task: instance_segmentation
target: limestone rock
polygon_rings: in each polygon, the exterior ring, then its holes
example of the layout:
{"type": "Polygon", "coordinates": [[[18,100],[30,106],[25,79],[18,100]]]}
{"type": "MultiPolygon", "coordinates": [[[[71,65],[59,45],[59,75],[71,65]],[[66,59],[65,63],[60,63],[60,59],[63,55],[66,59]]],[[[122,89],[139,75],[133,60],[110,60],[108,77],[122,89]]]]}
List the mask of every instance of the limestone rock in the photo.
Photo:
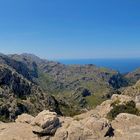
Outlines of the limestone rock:
{"type": "Polygon", "coordinates": [[[140,140],[140,117],[138,116],[125,113],[121,113],[123,114],[119,114],[116,119],[112,122],[112,126],[114,129],[115,130],[114,133],[116,140],[140,140]]]}
{"type": "Polygon", "coordinates": [[[115,94],[111,97],[112,102],[118,100],[120,101],[120,103],[128,102],[134,100],[129,96],[123,95],[119,95],[115,94]]]}
{"type": "Polygon", "coordinates": [[[135,97],[135,101],[136,103],[140,103],[140,95],[135,97]]]}
{"type": "Polygon", "coordinates": [[[130,97],[136,98],[136,102],[139,102],[140,100],[140,80],[139,80],[136,82],[137,83],[132,86],[125,88],[125,89],[122,93],[125,95],[132,96],[130,97]]]}
{"type": "Polygon", "coordinates": [[[33,116],[26,114],[21,114],[23,115],[19,115],[17,119],[15,121],[18,123],[26,123],[30,124],[34,118],[33,116]]]}
{"type": "Polygon", "coordinates": [[[105,137],[109,136],[109,137],[113,135],[111,129],[112,128],[111,125],[107,119],[105,118],[98,119],[98,118],[91,117],[89,118],[85,118],[87,119],[83,120],[84,128],[84,137],[88,139],[105,139],[105,137]]]}
{"type": "MultiPolygon", "coordinates": [[[[1,123],[0,121],[0,140],[13,140],[11,139],[18,140],[140,140],[140,116],[133,115],[125,113],[122,113],[117,116],[114,120],[110,122],[109,120],[104,117],[112,107],[112,103],[122,104],[127,102],[132,101],[132,98],[127,96],[121,95],[114,95],[111,99],[104,102],[99,106],[95,109],[74,117],[61,117],[63,116],[58,117],[56,113],[45,110],[40,113],[35,117],[26,114],[20,115],[17,119],[15,123],[1,123]]],[[[136,103],[136,104],[138,108],[139,103],[136,103]]]]}
{"type": "Polygon", "coordinates": [[[32,133],[32,129],[30,125],[26,123],[4,123],[0,124],[0,140],[39,140],[37,135],[36,135],[32,133]]]}
{"type": "Polygon", "coordinates": [[[108,111],[109,113],[112,108],[111,103],[113,102],[110,100],[106,100],[108,101],[104,101],[101,105],[97,106],[96,110],[97,108],[98,112],[98,115],[99,113],[100,117],[106,117],[106,116],[108,113],[108,111]]]}
{"type": "Polygon", "coordinates": [[[59,126],[60,122],[59,124],[59,118],[58,118],[56,113],[44,110],[45,111],[43,111],[36,116],[33,120],[31,124],[33,127],[33,131],[34,133],[42,136],[47,135],[53,135],[56,131],[59,126]]]}
{"type": "Polygon", "coordinates": [[[139,111],[140,109],[140,103],[136,103],[136,107],[139,111]]]}
{"type": "Polygon", "coordinates": [[[86,140],[90,139],[95,140],[100,139],[104,140],[106,139],[105,135],[110,136],[106,134],[108,133],[111,126],[108,121],[107,119],[103,118],[101,119],[93,117],[87,117],[87,118],[79,120],[75,118],[72,120],[67,118],[68,122],[64,122],[60,128],[56,131],[55,136],[50,139],[53,140],[78,140],[78,139],[82,140],[86,140]]]}
{"type": "Polygon", "coordinates": [[[123,104],[130,101],[134,101],[132,100],[134,99],[129,96],[123,95],[119,95],[115,94],[110,98],[112,99],[104,101],[101,105],[97,106],[96,111],[97,111],[99,116],[103,118],[106,118],[108,113],[113,109],[113,108],[112,104],[116,103],[114,104],[118,103],[116,104],[123,104]]]}

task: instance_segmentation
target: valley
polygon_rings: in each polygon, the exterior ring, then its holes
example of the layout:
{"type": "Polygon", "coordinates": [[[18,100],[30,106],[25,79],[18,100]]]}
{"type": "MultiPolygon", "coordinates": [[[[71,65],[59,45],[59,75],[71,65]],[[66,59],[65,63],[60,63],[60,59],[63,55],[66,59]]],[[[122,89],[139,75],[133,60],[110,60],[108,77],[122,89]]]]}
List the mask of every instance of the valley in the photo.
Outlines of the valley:
{"type": "Polygon", "coordinates": [[[42,59],[32,54],[23,54],[19,55],[17,54],[7,55],[1,54],[0,57],[0,122],[1,120],[0,129],[0,139],[5,140],[17,139],[14,131],[19,133],[17,140],[27,139],[34,140],[45,140],[43,139],[52,140],[78,140],[76,139],[87,140],[93,139],[100,140],[118,140],[131,138],[135,138],[135,140],[139,140],[139,137],[135,133],[140,133],[140,125],[132,119],[139,120],[140,118],[140,84],[139,69],[136,70],[127,74],[122,74],[117,71],[101,67],[98,67],[92,64],[86,65],[65,65],[58,62],[51,61],[42,59]],[[130,126],[135,126],[134,131],[130,134],[131,130],[123,128],[122,123],[127,122],[130,126]],[[23,129],[25,129],[26,136],[23,135],[23,129]],[[130,119],[129,123],[126,118],[130,119]],[[5,137],[8,132],[9,136],[5,137]],[[92,127],[91,123],[95,124],[92,127]],[[124,134],[120,133],[121,130],[124,134]]]}

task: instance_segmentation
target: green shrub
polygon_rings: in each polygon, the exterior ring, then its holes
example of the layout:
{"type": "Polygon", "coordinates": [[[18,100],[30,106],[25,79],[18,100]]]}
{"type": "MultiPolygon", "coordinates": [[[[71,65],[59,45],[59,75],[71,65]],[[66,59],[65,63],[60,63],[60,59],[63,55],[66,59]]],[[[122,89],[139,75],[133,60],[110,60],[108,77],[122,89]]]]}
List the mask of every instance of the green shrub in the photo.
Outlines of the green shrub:
{"type": "Polygon", "coordinates": [[[117,105],[119,105],[120,101],[118,98],[117,100],[112,103],[111,106],[113,107],[117,105]]]}
{"type": "Polygon", "coordinates": [[[119,115],[121,113],[127,113],[136,115],[140,115],[140,111],[136,108],[136,105],[134,101],[130,101],[125,104],[119,105],[115,104],[117,105],[113,104],[113,109],[107,114],[107,118],[110,120],[114,120],[118,114],[119,115]]]}
{"type": "Polygon", "coordinates": [[[33,96],[30,97],[30,102],[34,104],[36,102],[36,98],[33,96]]]}
{"type": "Polygon", "coordinates": [[[10,122],[7,120],[9,119],[4,116],[0,116],[0,121],[2,122],[6,122],[4,123],[10,122]]]}

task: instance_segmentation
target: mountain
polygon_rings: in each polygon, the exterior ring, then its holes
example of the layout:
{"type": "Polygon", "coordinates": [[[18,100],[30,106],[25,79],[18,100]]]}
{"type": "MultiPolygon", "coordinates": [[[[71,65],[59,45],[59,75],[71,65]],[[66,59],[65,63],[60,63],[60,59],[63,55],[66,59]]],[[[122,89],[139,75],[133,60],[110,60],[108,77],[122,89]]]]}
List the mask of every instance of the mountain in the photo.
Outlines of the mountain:
{"type": "Polygon", "coordinates": [[[60,114],[71,116],[78,114],[88,109],[95,107],[102,102],[107,99],[111,97],[111,95],[115,93],[120,94],[118,90],[119,88],[128,86],[129,84],[126,78],[122,75],[116,71],[104,68],[98,67],[94,65],[65,65],[58,62],[51,61],[44,59],[42,59],[32,54],[25,53],[20,55],[16,54],[5,55],[3,54],[0,55],[0,65],[1,63],[0,72],[0,88],[1,93],[0,97],[1,101],[0,114],[3,117],[0,119],[6,119],[15,120],[16,116],[25,112],[33,115],[44,109],[48,109],[53,110],[60,114]]]}
{"type": "Polygon", "coordinates": [[[139,68],[131,72],[130,72],[124,76],[126,77],[124,78],[128,79],[132,86],[134,84],[139,80],[140,80],[140,68],[139,68]]]}
{"type": "Polygon", "coordinates": [[[116,71],[92,65],[66,65],[56,62],[42,59],[32,54],[22,54],[20,55],[16,54],[8,55],[0,54],[0,121],[2,121],[0,127],[0,139],[7,140],[16,139],[18,134],[18,139],[28,139],[33,140],[37,139],[60,140],[67,140],[74,139],[72,140],[82,139],[84,140],[91,139],[112,140],[131,139],[139,140],[140,120],[140,82],[138,74],[133,74],[140,72],[137,70],[126,75],[123,75],[116,71]]]}
{"type": "Polygon", "coordinates": [[[139,80],[136,82],[137,83],[132,86],[127,87],[122,90],[122,94],[130,96],[134,98],[138,98],[136,99],[140,100],[140,80],[139,80]]]}
{"type": "Polygon", "coordinates": [[[18,54],[9,55],[9,57],[13,60],[20,62],[27,66],[30,72],[29,74],[31,78],[32,82],[33,81],[41,87],[45,92],[49,93],[57,98],[58,102],[60,103],[61,109],[63,113],[69,115],[75,113],[73,112],[78,112],[77,109],[81,111],[81,108],[90,108],[99,104],[103,101],[107,99],[107,97],[110,97],[115,91],[121,87],[127,86],[128,84],[127,80],[121,74],[116,71],[104,68],[98,67],[94,65],[65,65],[58,62],[51,61],[43,59],[40,58],[32,54],[23,53],[25,54],[17,55],[18,54]]]}
{"type": "Polygon", "coordinates": [[[0,120],[5,121],[11,120],[12,122],[16,117],[16,116],[21,114],[25,112],[30,114],[35,115],[42,110],[47,108],[51,110],[54,110],[60,114],[61,114],[60,109],[59,111],[58,103],[53,96],[51,96],[47,93],[44,92],[38,85],[33,82],[33,78],[31,77],[36,77],[36,76],[32,70],[30,69],[23,63],[10,58],[10,57],[4,55],[0,55],[0,120]]]}

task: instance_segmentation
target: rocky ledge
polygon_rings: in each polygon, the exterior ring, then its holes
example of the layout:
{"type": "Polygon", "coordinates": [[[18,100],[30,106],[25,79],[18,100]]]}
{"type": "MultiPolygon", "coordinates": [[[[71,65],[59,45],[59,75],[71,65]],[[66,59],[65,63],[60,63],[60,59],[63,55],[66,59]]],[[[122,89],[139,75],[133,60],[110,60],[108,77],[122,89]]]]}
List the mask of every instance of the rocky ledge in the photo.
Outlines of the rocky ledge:
{"type": "Polygon", "coordinates": [[[35,117],[26,114],[19,115],[15,122],[11,123],[0,123],[0,139],[3,140],[140,140],[140,118],[139,114],[136,115],[134,114],[138,112],[137,108],[135,108],[134,103],[135,103],[131,97],[123,95],[113,95],[111,99],[102,103],[102,104],[95,109],[74,117],[66,117],[58,116],[55,112],[51,112],[47,110],[45,110],[40,113],[35,117]],[[118,114],[113,118],[108,117],[112,111],[116,107],[122,107],[122,112],[118,112],[116,111],[118,114]],[[131,110],[131,108],[127,107],[128,104],[134,106],[133,109],[135,110],[131,110]],[[123,109],[123,107],[127,108],[129,113],[126,113],[126,110],[123,109]]]}

